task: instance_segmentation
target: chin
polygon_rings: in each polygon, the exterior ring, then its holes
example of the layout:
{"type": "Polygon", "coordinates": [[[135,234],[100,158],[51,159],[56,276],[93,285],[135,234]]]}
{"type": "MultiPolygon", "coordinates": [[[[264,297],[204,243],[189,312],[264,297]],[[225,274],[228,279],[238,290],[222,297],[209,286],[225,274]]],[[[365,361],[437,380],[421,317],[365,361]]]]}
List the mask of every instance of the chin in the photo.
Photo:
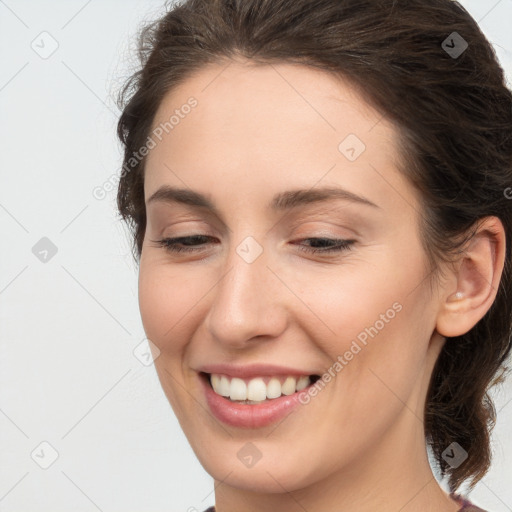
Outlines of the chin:
{"type": "Polygon", "coordinates": [[[237,454],[247,443],[233,440],[232,444],[236,445],[235,449],[230,452],[226,449],[221,452],[211,451],[207,454],[201,454],[196,451],[196,455],[206,472],[216,480],[232,487],[243,490],[258,493],[276,494],[281,493],[285,490],[289,492],[298,490],[307,487],[323,477],[319,471],[314,471],[314,465],[312,460],[306,466],[300,452],[291,460],[284,460],[278,453],[270,457],[264,455],[251,467],[246,467],[237,454]]]}

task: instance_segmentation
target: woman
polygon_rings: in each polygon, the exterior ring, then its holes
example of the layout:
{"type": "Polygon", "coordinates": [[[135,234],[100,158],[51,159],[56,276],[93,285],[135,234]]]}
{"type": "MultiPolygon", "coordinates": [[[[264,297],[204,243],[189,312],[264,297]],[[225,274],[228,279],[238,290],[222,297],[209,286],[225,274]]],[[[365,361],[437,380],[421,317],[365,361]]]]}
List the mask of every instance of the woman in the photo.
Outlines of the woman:
{"type": "Polygon", "coordinates": [[[512,98],[492,48],[472,18],[456,1],[437,0],[187,0],[144,29],[140,41],[141,69],[129,79],[121,94],[118,133],[125,152],[117,199],[120,213],[133,229],[135,257],[139,263],[139,302],[144,329],[158,358],[154,361],[162,387],[200,463],[215,480],[215,512],[246,511],[481,511],[456,492],[463,482],[473,487],[487,472],[491,459],[489,440],[496,413],[486,391],[499,379],[511,347],[511,270],[512,98]],[[449,494],[442,489],[432,473],[426,445],[440,473],[448,478],[449,494]]]}

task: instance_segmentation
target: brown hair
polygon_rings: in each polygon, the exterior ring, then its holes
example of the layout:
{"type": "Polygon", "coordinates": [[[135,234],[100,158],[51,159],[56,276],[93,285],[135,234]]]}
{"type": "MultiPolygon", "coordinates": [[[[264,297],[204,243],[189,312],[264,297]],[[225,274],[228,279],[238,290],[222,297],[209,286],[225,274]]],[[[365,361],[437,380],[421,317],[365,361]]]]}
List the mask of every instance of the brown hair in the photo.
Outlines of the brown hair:
{"type": "Polygon", "coordinates": [[[512,96],[491,45],[467,11],[455,0],[243,0],[190,0],[171,6],[164,17],[145,26],[138,37],[141,68],[130,77],[119,94],[118,104],[123,110],[118,125],[118,136],[124,146],[124,161],[117,197],[119,212],[132,229],[134,256],[140,259],[146,224],[144,197],[144,159],[133,158],[145,144],[156,112],[165,94],[207,64],[226,62],[241,55],[255,64],[290,62],[323,69],[351,81],[370,104],[395,124],[401,136],[402,172],[419,191],[422,201],[422,242],[433,268],[450,255],[460,255],[478,220],[493,215],[503,222],[507,244],[505,266],[494,303],[483,319],[464,335],[447,339],[433,371],[425,407],[425,435],[442,476],[448,475],[449,490],[454,491],[469,478],[471,490],[486,473],[491,463],[490,434],[496,420],[496,412],[488,390],[501,379],[511,347],[512,303],[512,279],[511,267],[512,201],[507,198],[512,182],[512,96]],[[442,454],[454,440],[468,452],[468,457],[459,467],[451,467],[442,454]],[[469,46],[457,56],[449,48],[463,49],[462,40],[469,46]]]}

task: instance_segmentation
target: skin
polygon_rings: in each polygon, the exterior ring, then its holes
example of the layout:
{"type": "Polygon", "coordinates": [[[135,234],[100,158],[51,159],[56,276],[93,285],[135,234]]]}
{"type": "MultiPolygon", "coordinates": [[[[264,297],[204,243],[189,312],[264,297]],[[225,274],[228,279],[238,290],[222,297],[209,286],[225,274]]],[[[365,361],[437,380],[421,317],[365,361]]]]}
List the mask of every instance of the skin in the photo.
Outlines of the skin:
{"type": "Polygon", "coordinates": [[[496,218],[488,218],[464,256],[431,286],[431,274],[419,235],[420,206],[417,194],[398,169],[397,129],[364,101],[350,84],[321,71],[290,64],[256,66],[242,60],[205,67],[166,95],[153,122],[154,129],[192,96],[199,102],[150,152],[146,162],[145,201],[162,185],[192,189],[208,196],[220,211],[219,217],[203,208],[171,202],[147,202],[147,226],[140,263],[139,302],[145,333],[161,352],[154,362],[162,387],[199,461],[214,479],[217,512],[280,511],[406,512],[433,511],[455,512],[460,508],[437,484],[426,456],[422,411],[433,366],[447,336],[465,333],[483,316],[493,302],[503,266],[504,250],[503,226],[496,218]],[[201,365],[214,362],[283,364],[321,374],[348,350],[358,334],[374,324],[396,302],[403,307],[308,404],[299,406],[277,426],[240,430],[220,423],[209,411],[196,371],[201,365]],[[266,207],[275,194],[290,189],[338,186],[371,200],[376,207],[340,199],[300,206],[287,212],[274,212],[266,207]],[[299,251],[312,237],[356,240],[349,250],[324,255],[299,251]],[[154,241],[197,234],[212,236],[194,253],[171,253],[154,241]],[[348,134],[355,134],[367,148],[353,163],[337,149],[348,134]],[[248,264],[235,250],[250,235],[264,250],[254,262],[248,264]],[[251,469],[242,464],[236,454],[250,440],[262,456],[251,469]],[[452,298],[456,290],[465,293],[460,301],[452,298]]]}

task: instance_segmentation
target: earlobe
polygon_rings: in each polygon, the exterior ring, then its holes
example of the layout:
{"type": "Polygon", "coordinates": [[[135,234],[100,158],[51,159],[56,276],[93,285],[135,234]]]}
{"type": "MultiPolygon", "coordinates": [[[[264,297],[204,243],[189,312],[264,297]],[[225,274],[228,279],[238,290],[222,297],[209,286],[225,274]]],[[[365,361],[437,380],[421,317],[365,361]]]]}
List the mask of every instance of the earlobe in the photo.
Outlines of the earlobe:
{"type": "Polygon", "coordinates": [[[478,229],[463,251],[455,271],[453,280],[449,280],[452,287],[446,286],[444,295],[440,297],[441,301],[436,326],[437,332],[446,337],[453,337],[465,334],[487,313],[495,299],[503,270],[505,255],[505,235],[503,225],[497,217],[487,217],[479,222],[478,229]],[[453,285],[454,279],[456,282],[455,289],[453,285]]]}

